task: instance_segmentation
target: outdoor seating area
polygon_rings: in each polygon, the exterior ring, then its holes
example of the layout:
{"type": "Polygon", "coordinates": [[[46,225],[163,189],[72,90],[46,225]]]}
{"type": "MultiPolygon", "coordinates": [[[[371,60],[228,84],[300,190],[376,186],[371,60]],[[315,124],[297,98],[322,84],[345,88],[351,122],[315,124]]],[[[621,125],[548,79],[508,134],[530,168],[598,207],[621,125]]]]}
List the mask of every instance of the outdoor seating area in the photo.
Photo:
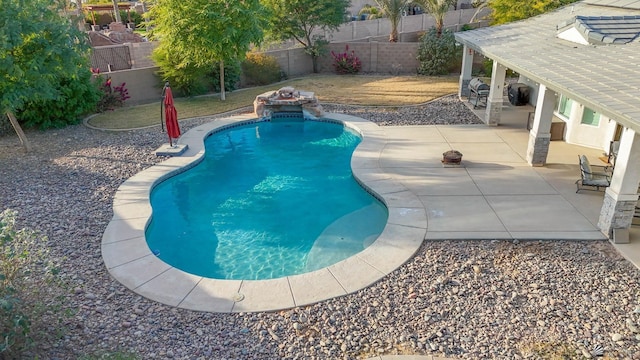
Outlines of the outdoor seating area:
{"type": "Polygon", "coordinates": [[[577,193],[581,190],[594,190],[599,191],[601,187],[603,189],[609,186],[611,181],[611,174],[608,166],[591,165],[588,159],[585,155],[580,155],[579,160],[580,172],[581,178],[576,181],[577,188],[576,193],[577,193]],[[598,168],[600,170],[594,170],[594,168],[598,168]]]}

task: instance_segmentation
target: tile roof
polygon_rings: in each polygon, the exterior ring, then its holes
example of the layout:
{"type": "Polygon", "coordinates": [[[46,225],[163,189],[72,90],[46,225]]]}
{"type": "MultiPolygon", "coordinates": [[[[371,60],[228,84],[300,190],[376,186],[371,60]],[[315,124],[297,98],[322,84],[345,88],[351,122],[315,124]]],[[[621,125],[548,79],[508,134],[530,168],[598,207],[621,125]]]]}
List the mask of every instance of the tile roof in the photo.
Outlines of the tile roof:
{"type": "MultiPolygon", "coordinates": [[[[574,99],[588,107],[640,132],[640,41],[637,40],[618,45],[606,44],[581,44],[558,38],[557,33],[560,28],[565,27],[577,18],[620,17],[640,17],[640,1],[624,0],[584,0],[536,17],[498,26],[494,26],[456,33],[456,40],[465,45],[517,72],[555,91],[574,99]],[[613,3],[619,3],[621,7],[611,7],[613,3]]],[[[586,21],[592,24],[596,22],[586,21]]]]}
{"type": "Polygon", "coordinates": [[[572,26],[579,30],[587,41],[591,44],[623,44],[637,39],[640,34],[640,16],[576,16],[572,26]]]}

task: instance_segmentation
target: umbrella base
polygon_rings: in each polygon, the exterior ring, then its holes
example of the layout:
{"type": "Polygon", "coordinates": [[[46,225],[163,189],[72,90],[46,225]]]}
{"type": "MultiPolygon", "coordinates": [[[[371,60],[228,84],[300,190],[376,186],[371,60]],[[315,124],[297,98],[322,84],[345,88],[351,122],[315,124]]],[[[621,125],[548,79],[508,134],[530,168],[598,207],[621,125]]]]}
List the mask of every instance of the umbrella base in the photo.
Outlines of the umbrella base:
{"type": "Polygon", "coordinates": [[[156,155],[159,156],[179,156],[183,154],[188,148],[188,145],[184,144],[174,144],[172,147],[170,144],[166,143],[159,148],[155,151],[156,155]]]}

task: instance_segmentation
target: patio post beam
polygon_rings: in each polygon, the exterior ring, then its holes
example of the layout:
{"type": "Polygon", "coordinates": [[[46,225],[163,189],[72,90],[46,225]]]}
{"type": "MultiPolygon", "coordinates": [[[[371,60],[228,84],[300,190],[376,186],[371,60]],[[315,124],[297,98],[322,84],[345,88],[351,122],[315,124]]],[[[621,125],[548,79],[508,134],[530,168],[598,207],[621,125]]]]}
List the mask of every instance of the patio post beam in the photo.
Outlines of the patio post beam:
{"type": "Polygon", "coordinates": [[[494,60],[493,62],[492,75],[489,94],[487,99],[487,103],[485,115],[485,124],[494,126],[499,125],[500,121],[503,103],[503,95],[506,72],[506,67],[494,60]]]}
{"type": "Polygon", "coordinates": [[[459,83],[459,89],[458,94],[459,98],[465,97],[469,97],[469,88],[468,86],[471,80],[472,76],[472,68],[474,56],[474,50],[470,48],[466,45],[464,45],[463,50],[462,64],[461,69],[461,73],[459,83]]]}
{"type": "Polygon", "coordinates": [[[527,162],[532,166],[545,166],[549,149],[551,136],[550,132],[551,128],[556,96],[555,92],[549,90],[544,84],[539,84],[538,93],[533,125],[529,133],[529,139],[527,151],[527,162]]]}
{"type": "Polygon", "coordinates": [[[616,160],[614,173],[610,185],[605,192],[604,199],[598,223],[598,227],[603,233],[612,238],[614,229],[628,229],[631,225],[638,200],[638,186],[640,182],[640,167],[636,165],[640,163],[640,135],[630,128],[625,128],[620,140],[620,146],[616,160]]]}

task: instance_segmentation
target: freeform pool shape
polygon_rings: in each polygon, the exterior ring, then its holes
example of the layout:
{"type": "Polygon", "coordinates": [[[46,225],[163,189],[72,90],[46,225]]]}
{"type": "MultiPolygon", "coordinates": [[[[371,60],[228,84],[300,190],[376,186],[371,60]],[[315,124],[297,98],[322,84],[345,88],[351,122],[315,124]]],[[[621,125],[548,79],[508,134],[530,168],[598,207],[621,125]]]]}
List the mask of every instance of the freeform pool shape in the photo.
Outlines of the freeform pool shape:
{"type": "Polygon", "coordinates": [[[312,272],[266,280],[218,280],[190,274],[169,265],[154,255],[146,243],[145,232],[151,217],[150,192],[155,185],[198,164],[204,154],[204,139],[210,134],[224,128],[237,126],[252,122],[252,116],[240,116],[212,121],[189,131],[181,137],[180,143],[189,145],[189,149],[182,156],[170,158],[131,177],[120,186],[114,197],[113,208],[114,215],[104,233],[102,241],[102,255],[107,269],[114,278],[129,289],[152,300],[175,307],[210,312],[243,312],[270,311],[306,305],[355,292],[372,284],[402,265],[417,251],[426,234],[427,218],[424,206],[416,195],[397,182],[380,167],[379,157],[387,142],[386,131],[370,121],[342,114],[325,114],[325,118],[342,123],[360,133],[362,140],[353,154],[351,164],[353,174],[363,187],[380,197],[387,206],[389,217],[382,233],[370,246],[355,255],[330,266],[312,272]]]}
{"type": "Polygon", "coordinates": [[[358,253],[373,242],[383,230],[388,216],[386,207],[356,182],[351,173],[350,161],[353,151],[360,141],[359,134],[341,124],[287,116],[227,129],[214,133],[205,140],[205,157],[198,165],[157,185],[151,195],[153,215],[146,232],[147,243],[154,254],[167,263],[192,274],[219,279],[264,280],[318,270],[358,253]]]}

